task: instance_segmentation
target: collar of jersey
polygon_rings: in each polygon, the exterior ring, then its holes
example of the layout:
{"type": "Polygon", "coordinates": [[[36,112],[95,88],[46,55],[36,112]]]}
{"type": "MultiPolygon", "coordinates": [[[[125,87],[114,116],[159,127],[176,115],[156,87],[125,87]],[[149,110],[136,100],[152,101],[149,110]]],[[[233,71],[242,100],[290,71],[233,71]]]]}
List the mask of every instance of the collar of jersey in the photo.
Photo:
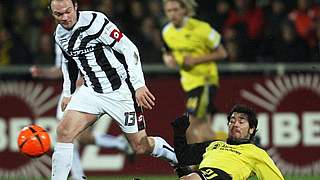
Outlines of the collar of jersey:
{"type": "Polygon", "coordinates": [[[188,22],[189,18],[190,17],[186,16],[183,18],[183,25],[182,26],[177,28],[172,24],[172,25],[176,30],[180,30],[184,28],[188,22]]]}
{"type": "Polygon", "coordinates": [[[252,141],[248,139],[238,139],[228,138],[226,142],[228,143],[226,144],[235,145],[248,144],[252,143],[252,141]]]}

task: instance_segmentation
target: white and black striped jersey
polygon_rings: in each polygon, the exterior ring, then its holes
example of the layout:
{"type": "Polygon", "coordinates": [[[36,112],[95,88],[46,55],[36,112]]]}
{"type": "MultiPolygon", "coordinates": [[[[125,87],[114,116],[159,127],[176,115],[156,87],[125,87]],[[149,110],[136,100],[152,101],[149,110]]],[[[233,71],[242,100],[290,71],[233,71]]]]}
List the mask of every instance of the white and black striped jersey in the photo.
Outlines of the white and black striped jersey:
{"type": "Polygon", "coordinates": [[[63,96],[70,96],[75,90],[76,86],[75,86],[79,71],[84,77],[86,86],[92,87],[95,92],[102,93],[107,93],[115,90],[120,87],[122,82],[126,81],[132,84],[132,88],[135,90],[145,85],[138,49],[105,15],[99,12],[91,11],[80,11],[78,15],[79,16],[77,22],[71,30],[67,30],[60,25],[57,26],[55,33],[55,41],[61,49],[64,57],[62,68],[64,78],[63,89],[63,96]]]}

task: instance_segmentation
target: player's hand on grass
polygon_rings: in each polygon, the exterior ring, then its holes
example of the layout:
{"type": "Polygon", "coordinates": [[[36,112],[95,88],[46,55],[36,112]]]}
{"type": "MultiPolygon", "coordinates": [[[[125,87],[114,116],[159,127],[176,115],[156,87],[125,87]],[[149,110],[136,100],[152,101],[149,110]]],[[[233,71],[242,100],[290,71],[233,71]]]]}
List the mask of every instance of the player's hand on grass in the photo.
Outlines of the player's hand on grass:
{"type": "Polygon", "coordinates": [[[150,92],[146,86],[145,86],[138,88],[136,91],[136,99],[139,106],[143,108],[151,110],[152,108],[155,104],[155,99],[154,95],[150,92]]]}
{"type": "Polygon", "coordinates": [[[187,113],[182,116],[176,118],[171,124],[171,125],[173,128],[175,134],[184,134],[189,126],[190,124],[189,119],[189,115],[187,113]]]}
{"type": "Polygon", "coordinates": [[[70,101],[71,99],[71,97],[63,97],[61,104],[61,108],[63,112],[66,108],[66,107],[70,101]]]}

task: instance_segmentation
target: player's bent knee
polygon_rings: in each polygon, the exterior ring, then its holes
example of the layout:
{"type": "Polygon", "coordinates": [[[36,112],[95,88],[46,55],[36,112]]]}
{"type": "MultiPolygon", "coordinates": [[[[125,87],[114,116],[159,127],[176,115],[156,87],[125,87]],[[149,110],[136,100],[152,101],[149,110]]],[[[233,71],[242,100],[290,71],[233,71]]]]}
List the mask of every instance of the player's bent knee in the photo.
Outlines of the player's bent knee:
{"type": "Polygon", "coordinates": [[[75,134],[73,130],[68,128],[63,124],[60,123],[57,128],[56,130],[57,136],[57,141],[60,142],[72,142],[75,137],[75,134]]]}

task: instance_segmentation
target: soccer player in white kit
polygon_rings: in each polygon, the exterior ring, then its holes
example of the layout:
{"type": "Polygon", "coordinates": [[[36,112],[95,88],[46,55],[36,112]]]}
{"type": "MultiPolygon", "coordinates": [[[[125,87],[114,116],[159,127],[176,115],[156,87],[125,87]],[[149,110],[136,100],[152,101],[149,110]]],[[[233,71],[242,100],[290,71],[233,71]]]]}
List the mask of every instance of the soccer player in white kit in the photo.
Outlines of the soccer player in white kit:
{"type": "Polygon", "coordinates": [[[64,57],[62,68],[64,78],[62,108],[66,110],[64,116],[57,128],[57,143],[53,154],[52,175],[52,180],[66,180],[68,176],[71,166],[74,146],[73,141],[80,133],[97,120],[98,115],[106,113],[116,120],[119,126],[125,134],[134,150],[138,154],[149,154],[153,156],[168,160],[172,164],[176,164],[177,160],[173,149],[165,140],[160,137],[148,137],[145,130],[145,123],[142,108],[151,109],[155,104],[155,98],[145,85],[139,54],[135,45],[103,14],[99,12],[89,11],[77,11],[77,4],[75,0],[51,0],[49,4],[54,18],[58,23],[55,33],[55,41],[62,50],[64,57]],[[84,84],[75,92],[76,81],[78,77],[79,71],[84,77],[84,84]]]}
{"type": "MultiPolygon", "coordinates": [[[[124,153],[128,156],[134,156],[133,152],[125,137],[123,135],[115,136],[110,135],[96,132],[93,132],[88,129],[83,133],[78,141],[82,144],[94,144],[100,147],[107,148],[112,148],[117,149],[124,153]]],[[[32,66],[30,69],[31,76],[35,78],[54,79],[58,79],[62,77],[61,65],[63,57],[62,53],[60,48],[56,44],[55,51],[55,65],[51,67],[47,68],[32,66]]],[[[81,161],[78,147],[76,142],[73,153],[73,160],[71,169],[72,179],[75,180],[81,180],[85,178],[85,174],[83,169],[81,165],[81,161]]],[[[62,101],[63,96],[60,97],[56,112],[56,117],[58,121],[62,120],[63,112],[60,105],[62,101]]],[[[105,115],[103,119],[110,121],[113,119],[105,115]]],[[[77,83],[77,87],[83,83],[80,79],[77,83]]]]}

